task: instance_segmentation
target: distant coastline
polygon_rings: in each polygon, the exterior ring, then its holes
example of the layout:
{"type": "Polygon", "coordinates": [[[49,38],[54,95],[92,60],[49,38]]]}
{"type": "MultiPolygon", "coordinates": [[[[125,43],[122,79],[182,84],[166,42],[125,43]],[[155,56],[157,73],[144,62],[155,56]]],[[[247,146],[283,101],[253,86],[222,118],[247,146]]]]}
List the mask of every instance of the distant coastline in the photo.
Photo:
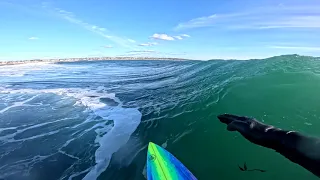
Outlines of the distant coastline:
{"type": "Polygon", "coordinates": [[[181,61],[188,60],[190,59],[176,58],[168,58],[150,57],[85,57],[81,58],[66,58],[48,59],[40,59],[26,60],[8,61],[0,61],[0,66],[3,65],[15,65],[19,64],[36,63],[47,62],[51,63],[62,62],[68,62],[87,61],[98,61],[117,60],[168,60],[181,61]]]}

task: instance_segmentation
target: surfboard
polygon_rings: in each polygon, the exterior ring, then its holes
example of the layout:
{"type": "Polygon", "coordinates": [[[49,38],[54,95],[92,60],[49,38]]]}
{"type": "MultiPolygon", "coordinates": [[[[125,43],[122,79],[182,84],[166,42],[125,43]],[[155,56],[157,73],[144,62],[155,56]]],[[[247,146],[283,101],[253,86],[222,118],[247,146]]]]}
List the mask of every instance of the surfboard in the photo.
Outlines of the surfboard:
{"type": "Polygon", "coordinates": [[[151,142],[149,142],[147,156],[147,174],[148,180],[197,180],[195,176],[175,157],[173,155],[163,148],[151,142]]]}

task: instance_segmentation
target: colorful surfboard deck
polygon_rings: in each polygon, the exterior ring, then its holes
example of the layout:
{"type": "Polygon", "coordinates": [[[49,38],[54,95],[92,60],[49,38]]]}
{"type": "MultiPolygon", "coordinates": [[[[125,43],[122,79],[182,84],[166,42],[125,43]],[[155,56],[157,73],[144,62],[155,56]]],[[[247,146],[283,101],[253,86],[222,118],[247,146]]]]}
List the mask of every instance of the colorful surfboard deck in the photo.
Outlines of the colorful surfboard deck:
{"type": "Polygon", "coordinates": [[[195,176],[176,158],[170,153],[163,148],[151,142],[150,142],[148,146],[147,159],[147,174],[148,180],[197,180],[195,176]]]}

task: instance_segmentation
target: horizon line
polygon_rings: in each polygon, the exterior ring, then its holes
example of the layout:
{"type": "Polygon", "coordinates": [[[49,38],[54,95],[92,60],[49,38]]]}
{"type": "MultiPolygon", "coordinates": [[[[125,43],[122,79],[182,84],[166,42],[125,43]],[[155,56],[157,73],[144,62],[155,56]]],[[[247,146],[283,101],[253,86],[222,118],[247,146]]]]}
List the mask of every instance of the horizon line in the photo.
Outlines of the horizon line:
{"type": "Polygon", "coordinates": [[[218,60],[259,60],[283,56],[292,56],[309,57],[320,58],[320,57],[307,55],[297,54],[281,54],[283,55],[268,56],[261,58],[248,58],[244,59],[236,58],[217,58],[197,59],[190,58],[170,57],[157,57],[141,56],[137,57],[131,56],[104,56],[84,57],[69,57],[49,58],[39,58],[29,59],[9,60],[0,60],[0,64],[4,64],[12,62],[22,63],[30,61],[35,62],[48,62],[52,61],[63,62],[67,62],[93,60],[101,60],[99,61],[108,60],[197,60],[201,61],[218,60]]]}

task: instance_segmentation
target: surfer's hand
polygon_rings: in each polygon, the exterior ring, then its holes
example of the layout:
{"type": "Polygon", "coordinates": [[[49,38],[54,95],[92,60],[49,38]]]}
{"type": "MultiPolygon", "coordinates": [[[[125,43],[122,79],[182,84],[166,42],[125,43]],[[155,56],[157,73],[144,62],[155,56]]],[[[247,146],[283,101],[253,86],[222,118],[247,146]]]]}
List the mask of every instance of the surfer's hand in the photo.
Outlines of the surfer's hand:
{"type": "Polygon", "coordinates": [[[219,115],[218,118],[222,123],[227,124],[227,130],[232,131],[238,131],[243,136],[251,142],[265,147],[270,148],[277,150],[276,147],[279,147],[279,143],[281,143],[281,137],[276,135],[280,135],[285,134],[285,132],[279,129],[269,125],[264,124],[253,118],[228,114],[222,114],[224,115],[219,115]]]}

